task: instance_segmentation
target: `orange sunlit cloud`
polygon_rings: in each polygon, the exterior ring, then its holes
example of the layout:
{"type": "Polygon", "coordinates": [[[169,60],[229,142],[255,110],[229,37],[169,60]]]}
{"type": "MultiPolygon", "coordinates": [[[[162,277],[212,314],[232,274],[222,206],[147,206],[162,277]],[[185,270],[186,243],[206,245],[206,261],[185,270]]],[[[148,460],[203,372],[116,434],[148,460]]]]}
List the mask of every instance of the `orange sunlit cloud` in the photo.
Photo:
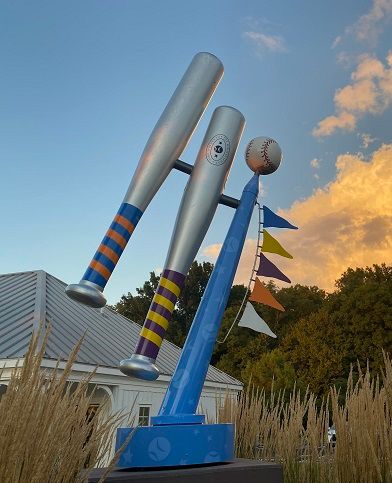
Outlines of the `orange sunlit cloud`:
{"type": "Polygon", "coordinates": [[[339,129],[353,132],[359,119],[368,113],[374,115],[383,113],[392,103],[392,54],[390,51],[387,56],[385,66],[381,61],[374,57],[369,55],[362,56],[360,61],[356,69],[351,75],[352,83],[336,91],[334,98],[335,107],[337,114],[329,116],[321,120],[313,131],[313,135],[317,137],[324,137],[332,134],[339,129]]]}
{"type": "MultiPolygon", "coordinates": [[[[288,210],[278,211],[280,215],[299,227],[299,231],[287,230],[275,230],[274,235],[287,250],[294,256],[294,260],[290,260],[268,254],[267,255],[294,283],[316,285],[329,291],[333,290],[335,280],[349,267],[363,267],[384,262],[388,264],[392,263],[392,144],[382,146],[373,153],[370,160],[364,160],[360,156],[347,154],[338,156],[336,163],[337,174],[334,180],[323,188],[317,190],[307,199],[295,202],[288,210]]],[[[247,239],[236,276],[235,283],[247,283],[253,263],[256,241],[247,239]]],[[[216,244],[205,248],[202,253],[209,258],[217,258],[221,244],[216,244]]]]}

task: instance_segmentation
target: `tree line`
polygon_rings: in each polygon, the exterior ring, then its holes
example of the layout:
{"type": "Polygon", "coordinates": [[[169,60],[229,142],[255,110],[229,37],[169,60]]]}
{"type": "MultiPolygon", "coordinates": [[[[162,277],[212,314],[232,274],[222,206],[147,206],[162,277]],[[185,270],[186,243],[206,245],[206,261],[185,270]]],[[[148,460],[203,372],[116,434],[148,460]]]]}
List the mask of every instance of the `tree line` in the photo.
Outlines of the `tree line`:
{"type": "MultiPolygon", "coordinates": [[[[273,383],[275,389],[299,387],[309,387],[311,391],[318,395],[326,394],[332,384],[344,388],[351,368],[354,375],[358,372],[358,364],[364,368],[368,364],[371,371],[379,371],[383,366],[383,350],[392,354],[392,267],[382,264],[364,268],[348,268],[336,282],[334,291],[330,294],[315,286],[296,285],[279,289],[272,280],[265,284],[286,310],[281,312],[264,305],[253,303],[256,310],[277,336],[276,340],[248,329],[235,326],[225,343],[216,345],[212,360],[212,364],[240,380],[246,384],[250,382],[269,391],[273,383]]],[[[195,261],[192,265],[177,303],[166,338],[178,346],[183,345],[213,268],[212,263],[195,261]]],[[[159,276],[152,271],[148,280],[132,294],[123,295],[113,309],[142,325],[159,281],[159,276]]],[[[223,340],[238,311],[246,292],[245,285],[233,285],[223,319],[218,340],[223,340]]]]}

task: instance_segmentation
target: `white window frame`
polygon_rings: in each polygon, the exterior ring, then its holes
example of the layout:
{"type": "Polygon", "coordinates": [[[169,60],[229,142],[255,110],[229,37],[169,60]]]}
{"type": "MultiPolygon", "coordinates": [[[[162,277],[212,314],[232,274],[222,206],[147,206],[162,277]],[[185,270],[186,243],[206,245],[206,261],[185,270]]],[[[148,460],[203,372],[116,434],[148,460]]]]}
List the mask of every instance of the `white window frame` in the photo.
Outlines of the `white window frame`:
{"type": "Polygon", "coordinates": [[[138,426],[148,426],[150,425],[151,411],[151,405],[145,404],[141,404],[140,406],[139,404],[138,419],[138,426]],[[147,408],[147,414],[141,414],[142,410],[146,410],[147,408]],[[144,419],[147,418],[147,421],[144,419]],[[143,422],[143,424],[140,423],[143,422]]]}

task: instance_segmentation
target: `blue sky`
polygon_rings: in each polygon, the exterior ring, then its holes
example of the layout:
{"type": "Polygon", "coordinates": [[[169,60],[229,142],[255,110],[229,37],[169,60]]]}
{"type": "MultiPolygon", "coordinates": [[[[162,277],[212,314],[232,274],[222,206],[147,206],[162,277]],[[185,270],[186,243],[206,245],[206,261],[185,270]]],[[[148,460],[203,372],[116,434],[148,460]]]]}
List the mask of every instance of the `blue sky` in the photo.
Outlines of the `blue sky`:
{"type": "MultiPolygon", "coordinates": [[[[268,135],[280,142],[285,158],[279,171],[263,180],[263,202],[274,210],[281,209],[295,217],[298,204],[309,214],[317,190],[329,194],[328,203],[334,205],[331,186],[348,173],[354,177],[364,162],[377,163],[376,154],[390,142],[392,82],[388,61],[392,37],[390,18],[392,10],[391,0],[330,2],[290,1],[201,1],[197,2],[165,1],[15,1],[3,0],[0,4],[0,210],[3,228],[0,273],[43,269],[69,283],[79,281],[122,200],[147,138],[195,52],[210,51],[222,60],[226,73],[181,159],[193,163],[212,112],[219,105],[233,105],[245,115],[247,124],[225,193],[238,197],[251,174],[242,157],[247,142],[257,135],[268,135]],[[336,162],[347,153],[360,162],[352,169],[336,162]],[[384,70],[376,77],[372,74],[381,64],[384,70]],[[338,98],[335,92],[349,86],[338,98]]],[[[105,291],[110,303],[118,301],[121,295],[141,285],[151,271],[163,266],[174,222],[186,180],[186,175],[173,171],[152,202],[138,226],[105,291]]],[[[335,263],[340,251],[319,262],[307,279],[301,278],[301,261],[311,249],[314,226],[295,233],[298,260],[294,282],[324,284],[315,273],[323,270],[322,263],[343,269],[351,259],[335,263]]],[[[206,261],[206,248],[222,242],[233,214],[229,208],[219,207],[197,259],[206,261]]],[[[378,263],[391,246],[382,238],[378,263]]],[[[250,240],[255,237],[257,226],[253,223],[249,232],[250,240]]],[[[322,252],[329,242],[325,237],[318,246],[322,252]]],[[[362,213],[359,204],[352,216],[362,213]]],[[[363,263],[373,263],[373,259],[365,257],[363,263]]],[[[390,156],[382,150],[383,162],[390,156]]]]}

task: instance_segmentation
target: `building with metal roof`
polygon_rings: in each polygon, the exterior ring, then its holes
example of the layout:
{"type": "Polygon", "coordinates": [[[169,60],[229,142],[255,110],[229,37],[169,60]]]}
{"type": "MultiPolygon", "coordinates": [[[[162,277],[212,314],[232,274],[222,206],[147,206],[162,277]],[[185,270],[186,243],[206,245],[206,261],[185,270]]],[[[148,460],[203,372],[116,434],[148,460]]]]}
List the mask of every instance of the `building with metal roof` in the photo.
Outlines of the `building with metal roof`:
{"type": "MultiPolygon", "coordinates": [[[[170,342],[164,340],[156,362],[162,373],[156,381],[142,381],[125,376],[117,368],[119,361],[130,356],[136,344],[141,326],[108,308],[96,309],[82,305],[68,298],[65,293],[66,283],[41,270],[0,275],[0,367],[3,367],[0,383],[7,384],[12,370],[26,354],[33,332],[38,330],[41,323],[52,325],[42,366],[49,368],[54,367],[59,358],[65,361],[76,343],[84,335],[84,340],[78,354],[70,379],[77,382],[88,372],[99,366],[92,382],[97,388],[96,395],[97,403],[106,396],[110,398],[112,411],[124,410],[133,408],[135,419],[144,424],[149,421],[149,417],[157,414],[166,388],[174,371],[181,349],[170,342]]],[[[242,383],[210,365],[204,386],[200,405],[209,419],[213,420],[216,414],[217,393],[227,392],[238,393],[242,388],[242,383]]]]}

